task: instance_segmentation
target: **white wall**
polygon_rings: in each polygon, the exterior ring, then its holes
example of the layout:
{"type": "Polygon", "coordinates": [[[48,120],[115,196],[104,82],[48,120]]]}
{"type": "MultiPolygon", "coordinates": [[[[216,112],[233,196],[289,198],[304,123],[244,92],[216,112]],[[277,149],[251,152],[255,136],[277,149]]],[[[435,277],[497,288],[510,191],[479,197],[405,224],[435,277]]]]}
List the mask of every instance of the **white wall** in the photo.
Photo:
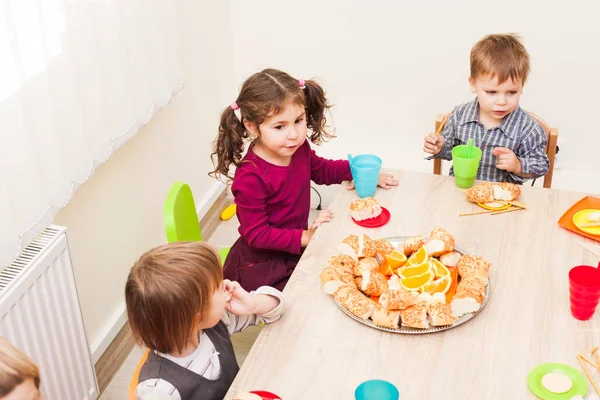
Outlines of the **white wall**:
{"type": "Polygon", "coordinates": [[[600,193],[600,170],[597,153],[600,148],[600,134],[596,129],[593,116],[598,114],[600,86],[600,52],[596,51],[600,30],[596,17],[600,8],[598,1],[590,0],[553,6],[550,2],[509,0],[499,3],[483,2],[479,0],[365,1],[332,0],[328,1],[306,0],[301,3],[270,0],[231,0],[236,82],[240,84],[252,73],[266,67],[279,68],[299,78],[320,77],[332,103],[337,138],[319,150],[319,154],[334,158],[345,157],[348,152],[356,153],[371,152],[381,156],[386,167],[431,171],[431,163],[423,160],[422,143],[424,135],[432,129],[435,115],[473,98],[467,83],[470,49],[484,34],[511,32],[520,34],[532,60],[532,69],[520,104],[525,108],[530,109],[558,128],[561,149],[553,187],[600,193]]]}
{"type": "Polygon", "coordinates": [[[180,20],[185,86],[178,96],[131,140],[94,173],[91,179],[77,192],[72,202],[57,216],[55,223],[67,226],[78,286],[88,337],[97,358],[124,322],[124,286],[127,275],[135,260],[145,251],[166,241],[163,225],[162,212],[163,202],[172,183],[178,179],[190,184],[200,209],[204,195],[214,187],[216,181],[206,175],[212,167],[209,157],[211,144],[216,134],[220,112],[235,96],[236,88],[233,77],[233,60],[229,19],[229,2],[181,1],[180,20]]]}

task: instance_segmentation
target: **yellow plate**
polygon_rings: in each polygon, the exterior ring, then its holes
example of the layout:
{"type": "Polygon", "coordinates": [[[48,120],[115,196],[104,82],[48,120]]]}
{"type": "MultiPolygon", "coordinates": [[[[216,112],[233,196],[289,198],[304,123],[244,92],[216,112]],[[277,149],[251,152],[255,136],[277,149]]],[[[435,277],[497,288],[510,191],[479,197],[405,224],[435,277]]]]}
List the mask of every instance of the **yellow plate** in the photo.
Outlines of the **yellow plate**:
{"type": "Polygon", "coordinates": [[[498,207],[494,207],[487,205],[491,203],[477,203],[480,207],[485,209],[490,210],[498,211],[507,209],[511,207],[511,205],[509,204],[504,204],[498,207]]]}
{"type": "Polygon", "coordinates": [[[575,226],[579,229],[587,233],[594,235],[600,235],[600,227],[581,227],[582,224],[587,224],[592,222],[588,220],[589,214],[596,212],[600,212],[600,210],[596,209],[584,209],[586,210],[581,210],[574,215],[572,220],[575,226]]]}

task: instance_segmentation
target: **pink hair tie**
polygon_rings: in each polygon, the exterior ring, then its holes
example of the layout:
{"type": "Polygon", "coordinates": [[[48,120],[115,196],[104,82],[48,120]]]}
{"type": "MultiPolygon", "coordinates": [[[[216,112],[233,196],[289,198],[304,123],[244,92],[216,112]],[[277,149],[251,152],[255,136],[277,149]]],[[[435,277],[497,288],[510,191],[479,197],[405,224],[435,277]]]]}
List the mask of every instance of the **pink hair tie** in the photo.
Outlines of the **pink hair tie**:
{"type": "Polygon", "coordinates": [[[241,112],[237,102],[233,102],[231,105],[231,107],[234,112],[234,114],[238,120],[239,121],[241,122],[242,120],[241,112]]]}
{"type": "Polygon", "coordinates": [[[301,89],[305,89],[305,80],[301,79],[299,79],[298,82],[299,86],[301,89]]]}

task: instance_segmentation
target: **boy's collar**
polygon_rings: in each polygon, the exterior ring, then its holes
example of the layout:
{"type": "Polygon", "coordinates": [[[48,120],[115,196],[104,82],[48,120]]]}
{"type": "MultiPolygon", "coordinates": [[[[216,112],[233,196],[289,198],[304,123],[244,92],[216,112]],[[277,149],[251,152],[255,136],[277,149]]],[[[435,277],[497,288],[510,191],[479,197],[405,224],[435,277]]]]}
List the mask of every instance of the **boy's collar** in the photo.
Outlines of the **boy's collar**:
{"type": "MultiPolygon", "coordinates": [[[[472,102],[468,104],[459,122],[461,126],[472,122],[479,122],[479,106],[477,97],[476,97],[472,102]]],[[[506,136],[512,139],[515,135],[515,132],[509,127],[513,127],[516,125],[512,122],[518,117],[517,115],[520,110],[520,105],[517,108],[502,120],[498,127],[506,136]]]]}

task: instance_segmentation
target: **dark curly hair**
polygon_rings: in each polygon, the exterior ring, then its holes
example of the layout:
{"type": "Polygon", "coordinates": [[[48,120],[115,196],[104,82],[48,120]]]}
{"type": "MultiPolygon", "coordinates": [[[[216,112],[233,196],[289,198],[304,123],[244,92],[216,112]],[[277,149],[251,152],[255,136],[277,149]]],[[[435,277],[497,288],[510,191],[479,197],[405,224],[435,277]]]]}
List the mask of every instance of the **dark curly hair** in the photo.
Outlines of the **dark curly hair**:
{"type": "Polygon", "coordinates": [[[311,132],[309,139],[313,143],[318,144],[335,136],[327,132],[325,112],[331,107],[328,103],[323,88],[313,80],[306,80],[304,90],[299,85],[299,81],[286,73],[275,69],[266,69],[258,73],[255,73],[244,82],[239,95],[235,102],[238,106],[241,113],[241,121],[237,118],[233,109],[229,105],[222,113],[217,136],[214,142],[214,152],[210,155],[216,169],[208,174],[218,180],[222,176],[226,176],[230,182],[233,178],[229,173],[232,164],[238,167],[241,163],[245,143],[250,136],[245,127],[243,121],[251,122],[258,127],[270,116],[278,114],[284,105],[290,102],[303,105],[306,112],[307,127],[311,132]]]}

